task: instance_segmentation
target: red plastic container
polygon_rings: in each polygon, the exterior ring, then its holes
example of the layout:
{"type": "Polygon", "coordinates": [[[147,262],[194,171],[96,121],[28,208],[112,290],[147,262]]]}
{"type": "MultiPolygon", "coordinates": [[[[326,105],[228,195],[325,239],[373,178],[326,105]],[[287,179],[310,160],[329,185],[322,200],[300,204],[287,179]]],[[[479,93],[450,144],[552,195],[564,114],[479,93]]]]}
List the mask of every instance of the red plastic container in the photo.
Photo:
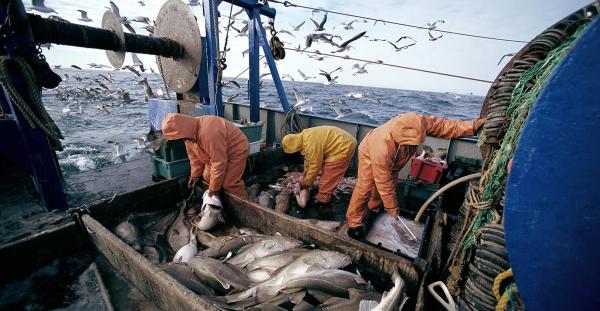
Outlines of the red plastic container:
{"type": "Polygon", "coordinates": [[[409,176],[411,179],[420,180],[424,182],[436,184],[441,180],[442,174],[447,168],[447,165],[443,165],[419,159],[416,158],[416,156],[413,156],[409,176]]]}

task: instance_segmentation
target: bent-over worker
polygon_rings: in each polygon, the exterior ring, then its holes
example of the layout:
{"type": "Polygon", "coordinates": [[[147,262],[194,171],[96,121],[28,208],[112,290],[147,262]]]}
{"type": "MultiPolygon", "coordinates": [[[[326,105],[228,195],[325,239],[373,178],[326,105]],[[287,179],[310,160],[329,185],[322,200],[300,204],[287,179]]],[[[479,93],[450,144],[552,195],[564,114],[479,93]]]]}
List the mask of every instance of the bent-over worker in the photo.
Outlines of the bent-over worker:
{"type": "Polygon", "coordinates": [[[341,129],[333,126],[319,126],[308,128],[297,134],[289,134],[284,137],[282,141],[284,152],[289,153],[301,152],[304,157],[304,176],[300,188],[305,189],[311,186],[321,170],[322,172],[318,185],[318,194],[309,202],[307,206],[318,206],[326,204],[330,202],[334,191],[344,175],[354,154],[357,143],[356,139],[352,135],[341,129]]]}
{"type": "Polygon", "coordinates": [[[417,146],[423,143],[427,135],[448,139],[466,136],[473,136],[486,120],[481,118],[473,121],[458,121],[432,116],[425,116],[414,113],[406,113],[397,116],[384,124],[368,133],[359,145],[358,152],[359,164],[357,182],[350,201],[346,215],[348,224],[348,235],[358,240],[364,236],[363,221],[368,209],[376,213],[380,212],[378,207],[383,203],[383,209],[395,219],[398,215],[398,207],[396,193],[397,174],[416,151],[417,146]]]}
{"type": "Polygon", "coordinates": [[[163,121],[162,126],[163,135],[167,140],[185,139],[186,150],[190,161],[191,171],[188,187],[193,188],[202,177],[209,185],[209,195],[211,196],[223,189],[231,193],[241,196],[245,196],[245,190],[242,178],[250,148],[248,140],[241,130],[229,121],[217,116],[206,116],[194,117],[182,114],[169,113],[163,121]]]}

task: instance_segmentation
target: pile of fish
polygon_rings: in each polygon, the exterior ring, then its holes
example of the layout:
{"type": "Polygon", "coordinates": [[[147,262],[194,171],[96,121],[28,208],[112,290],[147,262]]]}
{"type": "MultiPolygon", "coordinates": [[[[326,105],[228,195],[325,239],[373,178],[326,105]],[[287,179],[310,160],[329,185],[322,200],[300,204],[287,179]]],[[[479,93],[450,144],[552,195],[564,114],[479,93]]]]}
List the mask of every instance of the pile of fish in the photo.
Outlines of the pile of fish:
{"type": "Polygon", "coordinates": [[[401,300],[403,283],[398,274],[394,276],[395,288],[383,297],[358,273],[351,272],[351,258],[347,255],[333,251],[314,249],[314,245],[307,246],[301,241],[279,235],[265,235],[251,229],[239,228],[226,224],[212,229],[213,233],[197,229],[203,218],[208,216],[210,220],[222,218],[222,214],[205,213],[199,219],[194,208],[186,209],[186,204],[181,203],[179,209],[133,214],[115,228],[115,232],[120,238],[147,257],[151,262],[192,291],[223,310],[261,310],[266,309],[281,310],[392,310],[385,306],[398,306],[401,300]]]}

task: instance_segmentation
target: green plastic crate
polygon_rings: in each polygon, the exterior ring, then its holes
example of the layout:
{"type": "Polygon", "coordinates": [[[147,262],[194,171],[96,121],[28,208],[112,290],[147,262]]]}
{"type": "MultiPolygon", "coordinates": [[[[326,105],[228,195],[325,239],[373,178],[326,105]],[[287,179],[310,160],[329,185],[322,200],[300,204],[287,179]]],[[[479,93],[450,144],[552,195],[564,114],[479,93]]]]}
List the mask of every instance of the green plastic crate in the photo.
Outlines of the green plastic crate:
{"type": "Polygon", "coordinates": [[[169,179],[182,176],[186,176],[190,175],[190,166],[189,159],[187,158],[169,162],[157,156],[151,156],[152,165],[153,171],[153,176],[158,177],[169,179]]]}
{"type": "Polygon", "coordinates": [[[157,153],[159,157],[167,162],[171,162],[188,158],[187,152],[185,146],[185,140],[181,139],[177,140],[166,140],[161,143],[160,148],[157,153]]]}
{"type": "Polygon", "coordinates": [[[238,123],[234,123],[244,134],[248,139],[249,143],[260,141],[262,137],[262,123],[247,125],[243,125],[238,123]]]}
{"type": "Polygon", "coordinates": [[[432,194],[439,190],[440,186],[439,184],[434,184],[422,182],[418,182],[412,179],[406,179],[404,183],[404,199],[409,198],[426,201],[432,194]]]}

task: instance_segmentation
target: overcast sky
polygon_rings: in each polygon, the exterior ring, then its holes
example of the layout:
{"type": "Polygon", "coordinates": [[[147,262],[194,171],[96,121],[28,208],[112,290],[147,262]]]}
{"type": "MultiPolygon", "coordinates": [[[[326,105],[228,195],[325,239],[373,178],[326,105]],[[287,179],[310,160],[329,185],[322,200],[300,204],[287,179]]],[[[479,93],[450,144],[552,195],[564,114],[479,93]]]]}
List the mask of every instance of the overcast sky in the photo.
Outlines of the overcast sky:
{"type": "MultiPolygon", "coordinates": [[[[546,28],[572,12],[588,4],[590,0],[515,0],[493,1],[469,0],[440,1],[426,0],[380,0],[376,1],[340,0],[317,1],[313,0],[291,0],[295,3],[410,24],[421,25],[441,19],[445,21],[439,28],[459,32],[529,41],[546,28]]],[[[364,30],[372,38],[380,38],[394,41],[399,37],[409,35],[419,42],[412,47],[396,53],[388,42],[370,42],[368,38],[363,38],[352,44],[354,49],[340,54],[363,59],[381,60],[388,63],[479,78],[492,81],[507,60],[497,67],[500,57],[507,53],[516,52],[525,44],[486,40],[446,34],[437,41],[429,41],[428,31],[380,23],[354,23],[355,30],[344,30],[338,25],[354,18],[329,14],[325,27],[327,32],[338,34],[345,40],[364,30]]],[[[475,82],[375,65],[367,65],[368,74],[352,76],[352,66],[356,61],[337,59],[326,59],[319,62],[293,52],[288,52],[287,58],[277,63],[281,74],[290,74],[299,79],[297,69],[301,68],[308,75],[317,75],[319,69],[332,70],[341,65],[344,70],[337,81],[344,84],[430,91],[485,94],[489,87],[488,83],[475,82]]],[[[102,1],[80,0],[46,0],[46,6],[54,8],[62,17],[71,21],[99,27],[102,15],[106,9],[101,5],[102,1]],[[88,23],[77,21],[78,15],[77,9],[86,10],[93,21],[88,23]]],[[[296,47],[299,43],[304,44],[304,36],[315,29],[310,19],[311,11],[298,8],[286,8],[276,4],[271,4],[277,11],[276,28],[291,30],[289,24],[297,25],[303,21],[307,21],[299,32],[292,31],[297,38],[282,33],[279,38],[290,43],[285,47],[296,47]]],[[[78,65],[82,67],[91,62],[108,64],[104,51],[59,46],[55,46],[49,51],[43,51],[51,65],[78,65]]],[[[241,52],[248,48],[248,37],[233,37],[236,33],[232,31],[229,42],[231,49],[227,57],[228,67],[224,76],[234,76],[248,67],[248,57],[243,58],[241,52]]],[[[164,1],[145,0],[145,6],[140,6],[137,0],[113,0],[121,9],[121,15],[129,17],[144,16],[155,19],[160,7],[164,1]]],[[[204,34],[204,25],[201,6],[192,7],[204,34]]],[[[146,64],[156,68],[153,56],[139,56],[146,64]]],[[[312,47],[324,52],[331,52],[332,48],[326,44],[317,44],[312,47]]],[[[222,15],[229,15],[229,4],[223,3],[219,9],[222,15]]],[[[139,34],[147,34],[140,23],[133,23],[139,34]]],[[[314,19],[320,21],[323,14],[315,14],[314,19]]],[[[235,27],[240,29],[243,25],[238,20],[235,27]]],[[[226,20],[221,18],[221,25],[226,26],[226,20]]],[[[224,32],[221,36],[221,48],[224,38],[224,32]]],[[[126,64],[132,62],[127,56],[126,64]]],[[[244,12],[237,17],[246,17],[244,12]]]]}

